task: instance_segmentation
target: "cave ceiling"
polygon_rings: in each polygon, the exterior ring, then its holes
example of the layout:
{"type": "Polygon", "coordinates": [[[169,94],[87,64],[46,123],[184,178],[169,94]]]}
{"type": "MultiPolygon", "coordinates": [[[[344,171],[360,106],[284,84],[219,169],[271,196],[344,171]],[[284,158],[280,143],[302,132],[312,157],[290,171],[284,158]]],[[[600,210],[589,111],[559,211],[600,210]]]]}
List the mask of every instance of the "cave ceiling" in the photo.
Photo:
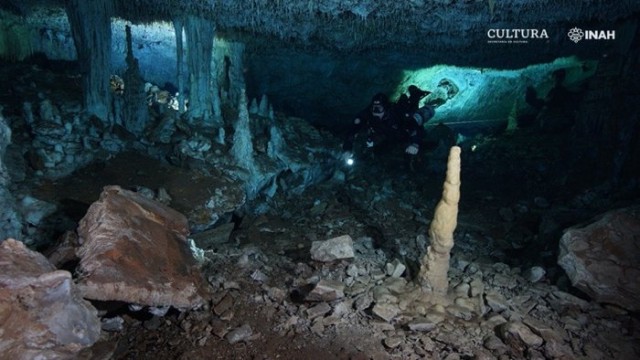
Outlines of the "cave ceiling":
{"type": "MultiPolygon", "coordinates": [[[[566,40],[566,31],[572,27],[596,24],[601,28],[614,28],[625,20],[638,17],[640,2],[636,0],[606,1],[600,0],[518,0],[508,1],[486,0],[413,0],[391,1],[369,0],[187,0],[115,0],[114,15],[135,23],[146,23],[160,20],[169,21],[186,16],[198,16],[208,18],[215,22],[220,35],[245,41],[251,46],[255,38],[264,41],[265,37],[282,40],[291,45],[325,51],[344,52],[358,52],[399,50],[406,53],[437,52],[455,52],[472,56],[477,52],[477,43],[486,44],[488,30],[494,28],[545,29],[550,37],[546,41],[548,47],[561,46],[566,40]]],[[[63,5],[65,1],[21,0],[4,0],[3,7],[14,12],[27,14],[36,5],[63,5]]],[[[558,49],[553,49],[548,52],[556,54],[558,49]]]]}

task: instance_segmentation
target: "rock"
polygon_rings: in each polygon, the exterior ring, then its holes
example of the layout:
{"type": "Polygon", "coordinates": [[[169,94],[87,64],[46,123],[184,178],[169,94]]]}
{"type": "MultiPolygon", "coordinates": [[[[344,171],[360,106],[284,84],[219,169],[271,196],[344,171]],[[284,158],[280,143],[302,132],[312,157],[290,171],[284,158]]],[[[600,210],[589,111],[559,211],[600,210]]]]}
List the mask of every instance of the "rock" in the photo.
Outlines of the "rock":
{"type": "Polygon", "coordinates": [[[373,299],[371,295],[367,293],[368,294],[364,294],[357,297],[354,304],[355,308],[357,311],[361,311],[366,309],[370,307],[373,302],[373,299]]]}
{"type": "Polygon", "coordinates": [[[460,354],[459,354],[455,352],[449,354],[443,359],[446,360],[459,360],[461,359],[460,354]]]}
{"type": "Polygon", "coordinates": [[[229,294],[228,294],[223,297],[221,301],[216,304],[213,309],[214,313],[219,316],[230,310],[233,306],[234,300],[233,302],[233,297],[229,294]]]}
{"type": "Polygon", "coordinates": [[[546,299],[553,308],[559,313],[563,313],[567,311],[567,309],[578,309],[583,311],[589,308],[589,304],[588,302],[573,295],[562,291],[554,291],[549,293],[546,299]]]}
{"type": "Polygon", "coordinates": [[[212,229],[201,232],[190,236],[195,242],[199,248],[206,249],[212,249],[223,244],[228,242],[231,234],[235,226],[235,223],[226,223],[228,224],[223,224],[212,229]]]}
{"type": "Polygon", "coordinates": [[[404,339],[403,337],[397,336],[391,336],[393,337],[388,337],[383,340],[384,345],[388,348],[392,349],[397,347],[401,344],[403,343],[404,339]]]}
{"type": "Polygon", "coordinates": [[[333,280],[327,280],[323,279],[318,282],[313,289],[309,292],[305,298],[306,301],[322,301],[329,302],[334,300],[339,299],[344,297],[344,286],[341,282],[333,280]]]}
{"type": "Polygon", "coordinates": [[[221,320],[217,319],[214,319],[211,321],[212,333],[220,338],[224,338],[228,332],[227,326],[225,322],[221,320]]]}
{"type": "Polygon", "coordinates": [[[391,294],[397,295],[404,294],[407,290],[407,280],[403,278],[395,277],[391,277],[384,280],[383,285],[391,294]]]}
{"type": "Polygon", "coordinates": [[[578,226],[568,229],[561,239],[558,263],[565,271],[571,280],[572,284],[598,302],[610,303],[618,305],[630,311],[640,311],[640,282],[636,281],[640,278],[640,244],[637,240],[640,233],[640,205],[608,212],[600,216],[593,222],[585,226],[578,226]]]}
{"type": "Polygon", "coordinates": [[[60,268],[67,263],[78,260],[75,251],[78,246],[79,248],[78,235],[73,231],[66,231],[60,238],[57,245],[50,252],[46,254],[48,259],[56,268],[60,268]]]}
{"type": "Polygon", "coordinates": [[[312,242],[311,251],[311,258],[314,260],[324,262],[330,262],[336,260],[354,258],[354,251],[352,238],[348,235],[345,235],[324,241],[316,241],[312,242]]]}
{"type": "Polygon", "coordinates": [[[42,254],[29,250],[22,242],[11,239],[7,239],[0,244],[0,328],[2,353],[0,357],[4,359],[61,359],[72,358],[81,350],[92,345],[99,339],[101,326],[96,309],[82,298],[74,283],[69,272],[55,269],[42,254]]]}
{"type": "Polygon", "coordinates": [[[354,301],[353,299],[346,299],[342,301],[341,301],[334,305],[332,316],[335,316],[339,318],[342,317],[349,315],[353,311],[354,301]]]}
{"type": "Polygon", "coordinates": [[[515,215],[512,209],[510,208],[504,207],[499,209],[499,214],[504,221],[507,222],[511,222],[515,220],[515,215]]]}
{"type": "Polygon", "coordinates": [[[477,308],[477,303],[474,299],[466,297],[459,297],[454,300],[454,304],[471,312],[479,312],[477,308]]]}
{"type": "Polygon", "coordinates": [[[372,289],[373,298],[376,303],[398,303],[398,297],[392,294],[389,288],[385,286],[377,286],[372,289]]]}
{"type": "Polygon", "coordinates": [[[91,205],[86,215],[80,222],[78,233],[82,244],[77,252],[80,259],[78,270],[81,275],[77,281],[85,298],[106,301],[120,301],[151,306],[164,306],[169,305],[179,308],[196,308],[204,305],[209,294],[207,286],[190,251],[187,239],[188,225],[186,218],[181,214],[155,201],[116,186],[109,186],[104,188],[99,200],[91,205]]]}
{"type": "Polygon", "coordinates": [[[493,285],[509,289],[514,289],[518,286],[517,281],[514,277],[501,274],[495,274],[493,280],[493,285]]]}
{"type": "Polygon", "coordinates": [[[329,304],[323,302],[313,307],[306,310],[307,315],[308,319],[312,320],[320,316],[322,316],[328,313],[332,310],[330,305],[327,305],[329,304]]]}
{"type": "Polygon", "coordinates": [[[252,328],[247,324],[241,326],[228,332],[225,337],[230,344],[234,344],[241,341],[245,341],[249,339],[253,334],[252,328]]]}
{"type": "Polygon", "coordinates": [[[455,304],[453,305],[447,306],[446,311],[447,309],[447,313],[451,314],[453,316],[464,320],[469,321],[473,318],[473,314],[471,309],[455,304]]]}
{"type": "Polygon", "coordinates": [[[503,316],[499,314],[495,314],[495,315],[489,317],[484,321],[480,324],[484,327],[492,330],[501,325],[507,322],[507,321],[503,316]]]}
{"type": "Polygon", "coordinates": [[[314,322],[310,329],[312,333],[316,334],[316,335],[320,336],[324,333],[325,327],[323,321],[318,321],[314,322]]]}
{"type": "Polygon", "coordinates": [[[411,331],[426,332],[428,332],[436,328],[437,324],[437,323],[426,318],[415,318],[415,319],[408,323],[407,326],[411,331]]]}
{"type": "Polygon", "coordinates": [[[498,336],[508,345],[513,349],[520,353],[522,353],[530,347],[540,347],[543,343],[543,339],[532,332],[530,328],[521,322],[515,321],[510,321],[498,327],[498,336]]]}
{"type": "Polygon", "coordinates": [[[466,297],[469,296],[470,292],[470,285],[467,283],[463,282],[455,287],[454,289],[454,293],[458,296],[462,296],[466,297]]]}
{"type": "Polygon", "coordinates": [[[470,286],[470,296],[473,297],[480,297],[484,294],[485,288],[484,284],[481,278],[482,277],[476,277],[471,281],[470,286]]]}
{"type": "Polygon", "coordinates": [[[388,322],[382,321],[375,319],[373,319],[369,321],[369,326],[376,332],[390,332],[395,330],[395,326],[392,324],[388,322]]]}
{"type": "Polygon", "coordinates": [[[507,348],[505,344],[503,343],[501,339],[494,335],[490,335],[486,337],[485,338],[483,342],[484,347],[500,354],[506,352],[507,348]]]}
{"type": "Polygon", "coordinates": [[[124,320],[123,318],[119,316],[114,316],[116,317],[107,318],[103,318],[101,322],[101,329],[107,332],[119,332],[123,330],[124,328],[124,320]]]}
{"type": "Polygon", "coordinates": [[[359,270],[357,265],[355,264],[351,264],[347,267],[346,272],[346,274],[349,276],[354,278],[358,276],[359,274],[359,270]]]}
{"type": "Polygon", "coordinates": [[[55,205],[46,202],[32,197],[28,195],[22,198],[18,203],[18,208],[22,214],[24,220],[31,225],[38,226],[42,220],[54,213],[57,209],[55,205]]]}
{"type": "Polygon", "coordinates": [[[525,271],[524,276],[529,282],[534,283],[538,282],[543,279],[546,274],[546,273],[545,269],[539,266],[535,266],[530,268],[525,271]]]}
{"type": "Polygon", "coordinates": [[[386,274],[391,277],[398,278],[403,274],[406,269],[406,266],[399,261],[401,260],[395,259],[390,263],[386,263],[386,274]]]}
{"type": "Polygon", "coordinates": [[[437,324],[443,322],[445,318],[446,314],[446,310],[445,308],[440,306],[441,305],[437,305],[427,310],[427,311],[425,315],[425,319],[430,322],[437,324]]]}
{"type": "Polygon", "coordinates": [[[398,307],[392,304],[383,304],[375,304],[372,310],[373,314],[385,321],[390,322],[398,315],[399,311],[398,307]]]}

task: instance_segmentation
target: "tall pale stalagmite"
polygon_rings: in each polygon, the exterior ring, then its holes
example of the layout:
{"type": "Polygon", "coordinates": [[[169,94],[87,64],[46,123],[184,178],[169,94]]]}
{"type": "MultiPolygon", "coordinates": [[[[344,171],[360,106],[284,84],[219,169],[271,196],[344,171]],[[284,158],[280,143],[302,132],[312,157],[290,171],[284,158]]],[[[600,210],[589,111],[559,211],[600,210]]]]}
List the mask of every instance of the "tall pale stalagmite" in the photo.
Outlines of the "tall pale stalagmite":
{"type": "Polygon", "coordinates": [[[429,235],[431,242],[427,250],[427,254],[423,257],[419,274],[419,279],[423,287],[429,288],[436,295],[446,296],[448,285],[448,275],[450,252],[454,244],[454,239],[453,235],[457,224],[458,204],[460,197],[460,155],[461,151],[460,147],[455,146],[450,149],[447,166],[446,179],[444,183],[442,198],[436,207],[434,217],[429,230],[429,235]]]}

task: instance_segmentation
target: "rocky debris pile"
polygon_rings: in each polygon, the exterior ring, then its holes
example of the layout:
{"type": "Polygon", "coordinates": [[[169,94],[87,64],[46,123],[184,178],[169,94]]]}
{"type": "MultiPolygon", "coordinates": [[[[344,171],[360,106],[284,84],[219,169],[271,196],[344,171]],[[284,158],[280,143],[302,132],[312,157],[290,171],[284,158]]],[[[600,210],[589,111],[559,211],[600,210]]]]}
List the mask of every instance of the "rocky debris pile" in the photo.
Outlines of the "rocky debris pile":
{"type": "Polygon", "coordinates": [[[21,242],[12,239],[8,239],[0,243],[0,326],[2,337],[0,346],[3,359],[32,359],[36,358],[57,359],[71,359],[80,351],[98,341],[101,329],[97,311],[90,303],[82,299],[81,294],[68,271],[58,270],[41,254],[30,250],[21,242]]]}
{"type": "Polygon", "coordinates": [[[59,106],[55,105],[51,99],[46,98],[38,103],[36,110],[31,102],[24,102],[23,107],[24,118],[33,136],[29,158],[31,166],[36,170],[49,177],[58,178],[69,174],[78,168],[94,160],[100,150],[105,149],[110,152],[118,152],[124,148],[124,141],[107,133],[104,125],[101,121],[93,119],[83,119],[79,113],[79,105],[74,103],[63,103],[59,106]]]}
{"type": "MultiPolygon", "coordinates": [[[[195,347],[203,349],[216,348],[223,354],[243,342],[241,353],[255,356],[261,354],[261,345],[273,337],[284,339],[293,344],[299,341],[341,344],[345,353],[377,359],[397,358],[410,359],[427,358],[460,359],[527,358],[550,359],[606,358],[635,359],[640,350],[637,346],[640,337],[633,329],[640,324],[627,312],[617,307],[586,301],[543,282],[533,284],[523,277],[522,270],[502,263],[465,263],[457,260],[450,272],[451,303],[431,305],[428,299],[429,295],[421,291],[397,267],[399,260],[389,260],[381,250],[374,248],[372,238],[362,237],[353,241],[354,258],[347,260],[294,262],[290,257],[259,249],[252,245],[239,249],[231,244],[219,246],[215,253],[207,253],[207,273],[210,284],[215,290],[211,310],[191,312],[177,317],[169,315],[162,320],[126,321],[134,327],[158,324],[157,331],[171,332],[174,346],[158,343],[156,351],[186,353],[195,347]]],[[[125,328],[125,336],[137,336],[125,328]]]]}

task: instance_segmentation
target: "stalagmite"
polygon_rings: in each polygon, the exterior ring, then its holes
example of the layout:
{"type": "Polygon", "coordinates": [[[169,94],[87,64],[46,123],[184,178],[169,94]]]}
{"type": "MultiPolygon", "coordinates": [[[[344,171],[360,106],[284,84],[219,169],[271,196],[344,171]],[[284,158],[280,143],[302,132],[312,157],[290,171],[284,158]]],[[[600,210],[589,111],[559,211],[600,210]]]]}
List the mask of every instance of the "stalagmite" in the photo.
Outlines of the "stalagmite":
{"type": "Polygon", "coordinates": [[[448,274],[450,256],[450,252],[454,244],[454,231],[457,224],[458,204],[460,196],[460,157],[461,149],[457,146],[453,146],[450,151],[447,166],[446,180],[444,184],[442,198],[436,207],[434,217],[429,230],[429,235],[431,243],[427,250],[427,254],[423,257],[419,274],[419,280],[422,286],[431,290],[435,295],[444,296],[447,294],[448,286],[448,274]]]}
{"type": "Polygon", "coordinates": [[[258,106],[257,99],[255,98],[254,97],[251,101],[249,108],[249,113],[252,114],[258,114],[259,109],[258,106]]]}
{"type": "Polygon", "coordinates": [[[258,115],[265,117],[267,117],[269,112],[269,104],[268,99],[266,94],[263,94],[260,101],[258,111],[258,115]]]}
{"type": "Polygon", "coordinates": [[[231,149],[231,153],[236,161],[237,165],[247,170],[252,174],[255,170],[255,166],[253,154],[253,150],[252,137],[250,129],[246,95],[245,91],[243,90],[240,95],[240,101],[238,105],[238,118],[235,126],[235,130],[233,138],[233,145],[231,149]]]}

